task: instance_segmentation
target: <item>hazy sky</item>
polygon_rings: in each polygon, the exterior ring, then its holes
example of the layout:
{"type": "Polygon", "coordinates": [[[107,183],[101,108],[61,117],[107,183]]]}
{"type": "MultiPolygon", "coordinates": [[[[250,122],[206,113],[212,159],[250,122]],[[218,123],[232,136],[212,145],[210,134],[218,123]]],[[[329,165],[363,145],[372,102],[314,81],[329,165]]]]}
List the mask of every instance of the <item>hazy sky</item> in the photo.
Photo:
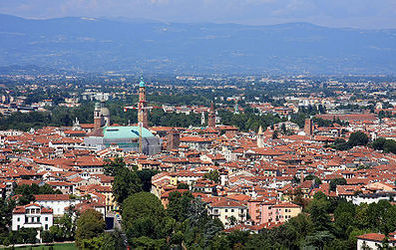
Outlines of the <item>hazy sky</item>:
{"type": "Polygon", "coordinates": [[[47,18],[71,16],[143,18],[174,22],[211,22],[224,23],[229,22],[247,24],[270,24],[290,22],[308,22],[321,25],[343,27],[378,28],[396,28],[396,0],[0,0],[0,13],[32,18],[47,18]]]}

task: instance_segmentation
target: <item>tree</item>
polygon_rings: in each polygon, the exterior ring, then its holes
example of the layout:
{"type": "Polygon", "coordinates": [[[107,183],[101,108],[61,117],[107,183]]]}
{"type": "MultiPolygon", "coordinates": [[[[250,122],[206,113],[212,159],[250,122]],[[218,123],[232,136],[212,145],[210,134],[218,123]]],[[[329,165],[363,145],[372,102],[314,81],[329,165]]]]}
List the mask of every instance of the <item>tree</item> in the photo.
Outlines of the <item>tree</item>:
{"type": "Polygon", "coordinates": [[[126,167],[126,165],[123,159],[123,158],[118,157],[113,160],[105,160],[104,173],[107,175],[115,177],[119,170],[126,167]]]}
{"type": "Polygon", "coordinates": [[[177,188],[178,189],[187,189],[188,191],[189,187],[188,184],[184,183],[180,182],[182,183],[178,183],[177,188]]]}
{"type": "Polygon", "coordinates": [[[354,220],[350,219],[355,217],[355,205],[349,202],[344,201],[340,201],[342,202],[339,202],[337,207],[334,212],[335,227],[338,235],[344,239],[348,239],[349,235],[347,231],[349,227],[353,226],[354,220]]]}
{"type": "Polygon", "coordinates": [[[194,198],[191,192],[183,192],[183,194],[177,191],[173,191],[169,195],[168,201],[169,200],[168,206],[166,211],[169,216],[179,222],[183,222],[187,218],[187,214],[192,201],[194,198]]]}
{"type": "Polygon", "coordinates": [[[313,200],[309,205],[308,210],[311,216],[312,221],[314,227],[316,231],[325,231],[330,229],[331,227],[331,219],[328,212],[330,206],[330,202],[328,201],[326,196],[321,192],[319,192],[314,195],[314,199],[313,200]]]}
{"type": "Polygon", "coordinates": [[[123,240],[120,232],[116,231],[114,232],[108,233],[104,233],[96,237],[91,238],[82,240],[81,247],[83,249],[97,249],[106,250],[121,249],[125,249],[126,247],[123,240]]]}
{"type": "Polygon", "coordinates": [[[91,239],[99,235],[104,232],[105,227],[105,223],[103,219],[103,215],[99,212],[93,209],[89,209],[85,211],[79,216],[79,217],[77,221],[76,238],[75,236],[76,241],[76,245],[80,248],[82,247],[83,240],[90,239],[91,239]]]}
{"type": "Polygon", "coordinates": [[[371,147],[375,149],[376,150],[384,150],[384,145],[387,140],[386,139],[381,137],[381,138],[376,139],[371,145],[371,147]]]}
{"type": "Polygon", "coordinates": [[[374,141],[370,146],[376,150],[382,150],[386,153],[390,153],[389,152],[396,154],[396,141],[390,139],[386,139],[381,137],[374,141]]]}
{"type": "Polygon", "coordinates": [[[52,233],[50,231],[46,230],[46,231],[41,232],[41,236],[43,244],[44,243],[49,243],[54,241],[54,237],[52,233]]]}
{"type": "Polygon", "coordinates": [[[396,141],[389,139],[384,143],[384,152],[388,153],[390,152],[394,154],[396,154],[396,141]]]}
{"type": "Polygon", "coordinates": [[[123,227],[126,233],[128,239],[130,243],[134,243],[134,239],[145,236],[154,239],[159,239],[164,237],[161,232],[165,222],[165,214],[166,216],[165,210],[160,201],[156,196],[150,193],[145,192],[141,192],[130,195],[124,202],[122,212],[123,223],[123,227]]]}
{"type": "Polygon", "coordinates": [[[122,204],[125,199],[131,195],[138,192],[142,191],[142,186],[141,181],[136,172],[132,171],[125,167],[122,168],[117,171],[116,177],[115,175],[114,179],[113,188],[113,193],[116,201],[120,204],[122,204]]]}
{"type": "Polygon", "coordinates": [[[381,200],[377,203],[373,203],[369,204],[367,211],[369,225],[371,225],[373,230],[377,230],[386,235],[387,235],[391,232],[394,232],[396,229],[396,206],[393,205],[388,202],[390,201],[385,200],[381,200]]]}
{"type": "MultiPolygon", "coordinates": [[[[12,199],[0,199],[0,237],[2,238],[6,238],[9,232],[8,229],[11,225],[12,211],[15,207],[15,201],[12,199]]],[[[0,242],[1,244],[1,240],[0,242]]]]}
{"type": "Polygon", "coordinates": [[[236,225],[237,221],[238,220],[234,217],[236,216],[231,216],[227,218],[229,225],[233,226],[236,225]]]}
{"type": "Polygon", "coordinates": [[[109,233],[104,233],[103,236],[103,244],[101,248],[102,249],[106,250],[119,249],[124,249],[126,248],[125,243],[122,236],[120,231],[116,230],[116,231],[109,233]]]}
{"type": "Polygon", "coordinates": [[[233,249],[235,248],[238,249],[237,246],[241,246],[243,247],[247,242],[249,238],[248,237],[250,233],[245,231],[236,230],[230,233],[229,233],[227,237],[230,243],[230,248],[233,249]]]}
{"type": "Polygon", "coordinates": [[[346,179],[342,178],[334,178],[336,179],[332,179],[330,182],[330,190],[332,191],[336,191],[337,184],[338,185],[346,185],[347,183],[346,179]]]}
{"type": "Polygon", "coordinates": [[[216,170],[212,170],[214,171],[210,171],[210,172],[205,174],[204,177],[206,179],[211,180],[216,183],[219,183],[220,181],[220,175],[218,171],[216,170]]]}
{"type": "Polygon", "coordinates": [[[167,249],[167,246],[166,239],[152,239],[148,237],[144,236],[140,237],[133,240],[134,244],[134,248],[135,247],[138,249],[167,249]]]}
{"type": "Polygon", "coordinates": [[[279,135],[278,137],[278,131],[276,130],[274,130],[272,137],[272,139],[278,139],[279,135]]]}
{"type": "Polygon", "coordinates": [[[16,244],[31,244],[36,243],[37,239],[36,237],[37,235],[37,230],[33,228],[21,228],[20,230],[16,231],[11,231],[6,239],[4,239],[4,243],[5,245],[16,244]]]}
{"type": "Polygon", "coordinates": [[[320,231],[306,237],[306,245],[308,246],[312,246],[318,249],[323,249],[325,245],[332,242],[335,238],[330,232],[326,231],[320,231]]]}
{"type": "Polygon", "coordinates": [[[50,186],[47,184],[40,186],[34,183],[30,185],[25,185],[27,184],[17,186],[14,191],[16,195],[21,195],[21,197],[19,197],[18,202],[21,205],[25,205],[30,203],[31,202],[35,201],[34,195],[45,194],[61,194],[63,193],[59,190],[55,190],[50,186]]]}
{"type": "Polygon", "coordinates": [[[357,146],[363,146],[367,145],[369,140],[368,136],[364,133],[360,131],[356,131],[358,132],[353,132],[350,136],[348,141],[348,145],[352,147],[357,146]]]}
{"type": "Polygon", "coordinates": [[[151,178],[158,173],[158,171],[149,169],[142,169],[144,170],[137,171],[137,175],[139,178],[142,184],[142,190],[146,192],[150,192],[151,190],[151,178]]]}
{"type": "Polygon", "coordinates": [[[58,218],[56,218],[54,222],[55,222],[53,226],[51,226],[49,231],[50,231],[53,236],[55,241],[62,241],[73,240],[75,235],[75,230],[76,230],[71,213],[65,213],[62,217],[58,218]]]}
{"type": "MultiPolygon", "coordinates": [[[[301,246],[302,246],[306,236],[312,234],[314,231],[314,227],[311,216],[309,216],[303,213],[300,213],[299,215],[288,220],[284,225],[288,235],[294,235],[294,242],[289,245],[295,245],[296,247],[301,246]]],[[[289,238],[293,238],[291,237],[289,236],[289,238]]]]}
{"type": "Polygon", "coordinates": [[[282,134],[286,134],[287,131],[285,123],[282,123],[281,128],[281,130],[282,134]]]}
{"type": "Polygon", "coordinates": [[[208,214],[204,203],[198,199],[194,199],[189,207],[187,214],[187,218],[183,224],[184,228],[185,242],[187,247],[196,246],[196,247],[200,246],[202,248],[207,247],[215,236],[223,229],[223,225],[219,219],[211,219],[208,214]]]}
{"type": "MultiPolygon", "coordinates": [[[[229,249],[231,244],[231,243],[228,238],[227,235],[221,234],[217,235],[216,236],[212,241],[212,249],[229,249]]],[[[248,249],[259,249],[261,248],[252,247],[248,247],[248,249]]],[[[263,247],[262,249],[264,249],[263,247]]]]}

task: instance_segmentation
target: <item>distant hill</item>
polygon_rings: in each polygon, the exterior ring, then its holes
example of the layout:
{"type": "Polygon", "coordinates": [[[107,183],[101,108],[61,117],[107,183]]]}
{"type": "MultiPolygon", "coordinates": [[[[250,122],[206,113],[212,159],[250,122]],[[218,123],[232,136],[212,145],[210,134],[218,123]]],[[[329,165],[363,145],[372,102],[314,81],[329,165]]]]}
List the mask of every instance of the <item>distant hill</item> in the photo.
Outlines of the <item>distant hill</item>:
{"type": "Polygon", "coordinates": [[[253,26],[233,24],[221,24],[201,23],[197,24],[165,23],[150,20],[120,19],[101,19],[70,17],[44,20],[32,20],[6,15],[0,15],[0,66],[19,65],[34,65],[59,69],[93,71],[119,71],[129,72],[140,71],[158,73],[268,73],[359,74],[387,74],[396,72],[396,30],[367,30],[344,28],[328,28],[305,23],[295,23],[266,26],[253,26]]]}

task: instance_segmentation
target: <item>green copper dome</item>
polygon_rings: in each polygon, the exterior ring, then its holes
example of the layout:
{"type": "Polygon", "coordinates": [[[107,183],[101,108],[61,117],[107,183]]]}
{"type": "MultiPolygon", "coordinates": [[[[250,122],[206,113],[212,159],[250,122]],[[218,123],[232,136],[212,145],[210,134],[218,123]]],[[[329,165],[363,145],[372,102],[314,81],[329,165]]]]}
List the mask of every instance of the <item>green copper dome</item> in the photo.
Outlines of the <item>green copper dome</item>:
{"type": "MultiPolygon", "coordinates": [[[[122,139],[126,138],[137,139],[139,138],[139,130],[140,130],[138,126],[117,126],[113,127],[107,127],[103,129],[104,140],[105,139],[122,139]]],[[[148,129],[144,128],[142,128],[142,136],[143,138],[152,137],[154,136],[148,129]]]]}

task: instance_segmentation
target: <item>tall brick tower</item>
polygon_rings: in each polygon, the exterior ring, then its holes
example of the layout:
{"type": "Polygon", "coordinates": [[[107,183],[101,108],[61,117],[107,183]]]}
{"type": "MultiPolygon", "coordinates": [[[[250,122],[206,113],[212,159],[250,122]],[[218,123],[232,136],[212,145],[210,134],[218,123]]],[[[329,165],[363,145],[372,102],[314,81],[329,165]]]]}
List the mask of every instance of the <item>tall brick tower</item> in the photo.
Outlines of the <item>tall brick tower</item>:
{"type": "Polygon", "coordinates": [[[216,122],[216,116],[214,108],[214,104],[212,101],[210,109],[208,116],[208,127],[213,128],[215,128],[216,122]]]}
{"type": "Polygon", "coordinates": [[[99,103],[95,103],[94,116],[94,130],[96,130],[100,129],[102,125],[101,112],[101,107],[99,103]]]}
{"type": "Polygon", "coordinates": [[[313,124],[312,119],[307,119],[305,120],[304,131],[307,136],[312,136],[313,134],[313,124]]]}
{"type": "Polygon", "coordinates": [[[144,128],[147,128],[148,126],[148,121],[146,103],[146,94],[145,83],[143,80],[143,78],[141,78],[139,85],[139,93],[138,112],[138,122],[141,123],[144,128]]]}
{"type": "Polygon", "coordinates": [[[167,150],[171,151],[170,150],[179,148],[180,140],[180,135],[178,131],[174,129],[173,129],[168,133],[167,138],[167,150]]]}

